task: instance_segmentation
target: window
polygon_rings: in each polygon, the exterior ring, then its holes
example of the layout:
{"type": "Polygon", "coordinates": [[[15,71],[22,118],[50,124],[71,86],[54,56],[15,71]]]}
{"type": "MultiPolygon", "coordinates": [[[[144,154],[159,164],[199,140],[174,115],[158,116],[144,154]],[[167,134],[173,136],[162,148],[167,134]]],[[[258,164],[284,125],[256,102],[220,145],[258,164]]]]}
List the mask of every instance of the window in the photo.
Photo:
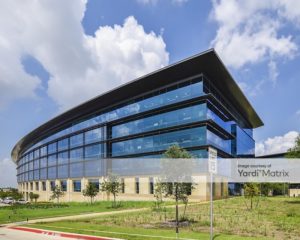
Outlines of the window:
{"type": "Polygon", "coordinates": [[[50,190],[53,191],[55,189],[56,185],[55,186],[55,181],[50,181],[50,190]]]}
{"type": "Polygon", "coordinates": [[[34,179],[33,176],[33,171],[29,171],[31,172],[28,172],[28,180],[30,181],[34,179]]]}
{"type": "Polygon", "coordinates": [[[43,167],[47,167],[47,159],[48,158],[44,157],[40,159],[40,167],[43,168],[43,167]]]}
{"type": "Polygon", "coordinates": [[[48,167],[48,177],[49,179],[53,179],[57,178],[56,173],[56,166],[54,167],[48,167]]]}
{"type": "Polygon", "coordinates": [[[44,156],[47,155],[47,146],[43,146],[45,147],[40,148],[40,156],[44,156]]]}
{"type": "Polygon", "coordinates": [[[68,178],[69,176],[69,170],[68,165],[59,165],[57,168],[58,172],[56,173],[58,174],[57,177],[61,179],[62,178],[68,178]]]}
{"type": "Polygon", "coordinates": [[[33,183],[31,181],[30,186],[30,190],[33,191],[33,183]]]}
{"type": "Polygon", "coordinates": [[[34,180],[39,180],[40,176],[39,174],[39,170],[34,170],[34,180]]]}
{"type": "Polygon", "coordinates": [[[39,191],[39,182],[35,182],[35,190],[38,191],[39,191]]]}
{"type": "Polygon", "coordinates": [[[70,177],[82,177],[83,175],[83,163],[72,163],[74,164],[70,164],[70,177]]]}
{"type": "Polygon", "coordinates": [[[101,157],[101,144],[96,144],[94,145],[93,145],[85,147],[85,159],[91,160],[94,159],[100,159],[101,157]]]}
{"type": "Polygon", "coordinates": [[[168,112],[129,122],[112,127],[112,137],[122,137],[128,135],[149,131],[179,125],[181,125],[193,122],[205,120],[206,118],[206,104],[202,104],[198,105],[192,106],[168,112]]]}
{"type": "Polygon", "coordinates": [[[154,194],[154,181],[152,177],[150,177],[149,180],[149,192],[150,194],[154,194]]]}
{"type": "Polygon", "coordinates": [[[123,177],[121,180],[121,193],[125,193],[125,182],[123,177]]]}
{"type": "Polygon", "coordinates": [[[69,160],[68,151],[63,152],[59,153],[58,154],[58,165],[63,164],[68,164],[69,162],[69,160]]]}
{"type": "Polygon", "coordinates": [[[81,148],[77,149],[75,149],[70,151],[70,161],[71,163],[74,162],[82,161],[83,159],[83,149],[81,148]]]}
{"type": "Polygon", "coordinates": [[[139,178],[135,178],[135,186],[136,194],[139,194],[140,193],[140,189],[139,178]]]}
{"type": "Polygon", "coordinates": [[[193,128],[177,131],[166,133],[156,135],[147,137],[139,138],[118,142],[112,144],[112,156],[117,156],[148,152],[159,151],[167,149],[171,145],[177,144],[182,147],[189,147],[205,145],[206,143],[206,127],[196,127],[198,128],[193,128]]]}
{"type": "Polygon", "coordinates": [[[49,144],[48,147],[48,154],[55,153],[57,151],[57,147],[56,142],[49,144]]]}
{"type": "Polygon", "coordinates": [[[68,149],[69,145],[69,139],[67,138],[63,139],[58,141],[58,151],[64,150],[68,149]]]}
{"type": "Polygon", "coordinates": [[[85,176],[91,177],[95,177],[100,176],[104,174],[103,169],[102,167],[101,169],[101,166],[102,160],[97,160],[95,161],[89,161],[85,162],[85,176]]]}
{"type": "Polygon", "coordinates": [[[67,181],[66,180],[62,180],[61,182],[60,180],[60,185],[62,186],[60,186],[62,191],[66,192],[67,190],[67,181]]]}
{"type": "Polygon", "coordinates": [[[83,144],[83,135],[82,133],[80,134],[75,135],[70,138],[70,146],[71,148],[75,147],[80,146],[83,144]]]}
{"type": "Polygon", "coordinates": [[[100,187],[99,179],[89,179],[88,182],[92,184],[93,184],[99,191],[100,187]]]}
{"type": "Polygon", "coordinates": [[[39,158],[40,157],[40,153],[38,148],[37,150],[34,151],[34,158],[39,158]]]}
{"type": "Polygon", "coordinates": [[[49,155],[48,158],[48,168],[49,166],[53,166],[57,165],[57,160],[56,162],[57,158],[56,154],[52,155],[49,155]]]}
{"type": "Polygon", "coordinates": [[[47,179],[47,168],[42,168],[44,169],[40,169],[40,179],[44,179],[42,180],[47,179]]]}
{"type": "Polygon", "coordinates": [[[39,159],[35,160],[34,161],[34,169],[38,169],[40,167],[39,160],[39,159]]]}
{"type": "Polygon", "coordinates": [[[33,161],[32,161],[30,162],[29,163],[29,170],[33,170],[33,161]]]}
{"type": "Polygon", "coordinates": [[[42,191],[46,191],[46,182],[42,182],[42,191]]]}
{"type": "Polygon", "coordinates": [[[102,128],[96,128],[98,129],[93,129],[89,131],[85,132],[85,144],[87,144],[97,142],[102,140],[102,128]]]}
{"type": "Polygon", "coordinates": [[[74,180],[73,183],[73,191],[76,192],[81,192],[81,181],[79,180],[74,180]]]}

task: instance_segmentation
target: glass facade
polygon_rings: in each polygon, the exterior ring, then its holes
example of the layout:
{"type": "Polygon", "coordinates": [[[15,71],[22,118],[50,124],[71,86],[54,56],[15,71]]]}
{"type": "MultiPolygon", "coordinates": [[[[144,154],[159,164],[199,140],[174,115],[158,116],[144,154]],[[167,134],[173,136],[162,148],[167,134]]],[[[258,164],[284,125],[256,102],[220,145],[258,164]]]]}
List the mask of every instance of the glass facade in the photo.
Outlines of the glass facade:
{"type": "MultiPolygon", "coordinates": [[[[215,95],[212,86],[207,87],[203,77],[195,77],[194,79],[184,81],[159,89],[122,103],[102,112],[93,114],[85,118],[72,123],[64,129],[40,141],[22,153],[18,163],[18,182],[24,182],[36,180],[57,179],[64,181],[69,178],[78,178],[87,177],[95,179],[106,175],[108,165],[115,171],[130,172],[134,169],[139,167],[135,161],[122,164],[114,159],[109,165],[107,161],[108,158],[128,157],[153,158],[147,167],[149,173],[157,168],[154,158],[160,158],[165,150],[172,145],[177,144],[191,152],[194,157],[206,158],[208,145],[217,149],[221,157],[228,157],[254,154],[254,144],[252,128],[243,129],[231,115],[226,115],[222,105],[216,107],[208,98],[207,93],[215,95]]],[[[76,180],[73,186],[75,191],[81,191],[81,182],[76,180]]],[[[222,100],[218,94],[215,99],[222,100]]]]}

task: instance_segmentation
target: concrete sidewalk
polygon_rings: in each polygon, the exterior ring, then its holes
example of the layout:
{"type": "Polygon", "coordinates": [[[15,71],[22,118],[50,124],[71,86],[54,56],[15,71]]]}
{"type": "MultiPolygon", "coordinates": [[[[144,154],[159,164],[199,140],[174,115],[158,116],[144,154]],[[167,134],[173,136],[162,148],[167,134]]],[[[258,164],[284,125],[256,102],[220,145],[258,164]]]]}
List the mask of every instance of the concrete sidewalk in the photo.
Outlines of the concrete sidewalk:
{"type": "Polygon", "coordinates": [[[76,215],[65,216],[57,217],[46,218],[29,220],[30,221],[17,222],[0,225],[3,227],[9,227],[27,224],[42,223],[53,222],[58,221],[69,220],[73,220],[87,218],[93,218],[101,216],[112,215],[117,214],[130,213],[148,210],[151,208],[140,208],[136,209],[128,209],[116,211],[103,212],[93,213],[84,214],[76,215]]]}
{"type": "Polygon", "coordinates": [[[85,240],[120,240],[120,239],[89,235],[83,234],[69,233],[57,231],[38,229],[26,227],[22,227],[16,226],[14,227],[10,227],[0,228],[0,240],[4,239],[7,240],[44,240],[48,239],[57,240],[66,240],[70,239],[85,240]]]}
{"type": "MultiPolygon", "coordinates": [[[[43,223],[59,221],[68,220],[72,220],[88,218],[95,218],[95,217],[111,215],[127,213],[132,213],[142,211],[150,210],[152,208],[148,207],[147,208],[127,209],[123,210],[119,210],[106,212],[86,213],[75,215],[66,216],[54,217],[37,219],[29,220],[30,221],[17,222],[5,224],[0,225],[0,227],[9,227],[27,224],[43,223]]],[[[189,206],[196,205],[200,205],[210,203],[207,201],[202,201],[204,202],[190,203],[189,206]]],[[[168,208],[174,207],[175,209],[175,205],[169,205],[165,207],[168,208]]],[[[184,206],[183,204],[179,204],[179,207],[184,206]]],[[[214,200],[214,202],[217,201],[223,201],[221,200],[214,200]]]]}

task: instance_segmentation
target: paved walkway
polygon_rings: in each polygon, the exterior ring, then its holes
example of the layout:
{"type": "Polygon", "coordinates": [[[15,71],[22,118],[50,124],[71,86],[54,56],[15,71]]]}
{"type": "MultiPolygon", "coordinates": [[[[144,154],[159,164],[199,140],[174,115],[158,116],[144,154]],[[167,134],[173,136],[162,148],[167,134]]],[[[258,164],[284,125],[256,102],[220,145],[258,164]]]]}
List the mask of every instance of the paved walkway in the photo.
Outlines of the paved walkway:
{"type": "Polygon", "coordinates": [[[26,232],[18,230],[6,228],[0,228],[0,240],[70,240],[70,238],[63,237],[59,236],[52,236],[30,232],[26,232]]]}
{"type": "MultiPolygon", "coordinates": [[[[119,210],[106,212],[86,213],[81,214],[77,215],[66,216],[54,217],[39,219],[35,219],[27,221],[21,222],[17,222],[6,224],[1,225],[1,226],[8,227],[27,224],[44,223],[58,221],[68,220],[72,220],[88,218],[93,218],[101,216],[113,215],[117,214],[130,213],[148,210],[151,208],[149,207],[145,208],[129,209],[122,210],[119,210]]],[[[204,202],[190,203],[189,206],[194,205],[199,205],[206,204],[209,202],[207,201],[202,201],[204,202]]],[[[174,205],[168,205],[167,208],[174,207],[176,206],[174,205]]],[[[183,204],[179,204],[179,206],[184,206],[183,204]]],[[[214,200],[217,201],[222,201],[220,200],[214,200]]]]}
{"type": "Polygon", "coordinates": [[[35,219],[27,221],[21,222],[17,222],[6,224],[1,225],[5,227],[10,227],[18,225],[30,224],[39,223],[44,223],[58,221],[68,220],[72,220],[88,218],[93,218],[101,216],[112,215],[117,214],[130,213],[148,210],[151,208],[138,208],[136,209],[128,209],[116,211],[103,212],[91,213],[77,215],[65,216],[55,217],[39,219],[35,219]]]}

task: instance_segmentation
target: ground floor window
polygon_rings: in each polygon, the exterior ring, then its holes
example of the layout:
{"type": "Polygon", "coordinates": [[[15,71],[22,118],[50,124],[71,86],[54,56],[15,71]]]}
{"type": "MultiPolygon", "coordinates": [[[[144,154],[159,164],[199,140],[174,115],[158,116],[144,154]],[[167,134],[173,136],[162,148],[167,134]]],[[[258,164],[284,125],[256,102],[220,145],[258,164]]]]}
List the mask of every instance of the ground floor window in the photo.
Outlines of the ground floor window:
{"type": "Polygon", "coordinates": [[[65,192],[67,191],[67,181],[65,180],[63,180],[60,182],[61,186],[61,190],[65,192]]]}
{"type": "Polygon", "coordinates": [[[79,180],[74,180],[73,183],[73,191],[76,192],[81,192],[81,181],[79,180]]]}
{"type": "Polygon", "coordinates": [[[50,188],[52,192],[55,188],[55,181],[51,181],[50,184],[50,188]]]}
{"type": "Polygon", "coordinates": [[[89,179],[89,181],[88,179],[89,183],[93,184],[99,191],[100,189],[100,184],[98,179],[89,179]]]}
{"type": "Polygon", "coordinates": [[[149,179],[149,192],[150,194],[154,194],[154,181],[152,177],[149,179]]]}
{"type": "Polygon", "coordinates": [[[135,182],[136,186],[135,185],[136,189],[135,187],[136,193],[137,194],[141,193],[140,192],[140,189],[139,178],[135,178],[135,182]]]}
{"type": "Polygon", "coordinates": [[[42,182],[42,190],[45,191],[46,191],[46,182],[42,182]]]}

